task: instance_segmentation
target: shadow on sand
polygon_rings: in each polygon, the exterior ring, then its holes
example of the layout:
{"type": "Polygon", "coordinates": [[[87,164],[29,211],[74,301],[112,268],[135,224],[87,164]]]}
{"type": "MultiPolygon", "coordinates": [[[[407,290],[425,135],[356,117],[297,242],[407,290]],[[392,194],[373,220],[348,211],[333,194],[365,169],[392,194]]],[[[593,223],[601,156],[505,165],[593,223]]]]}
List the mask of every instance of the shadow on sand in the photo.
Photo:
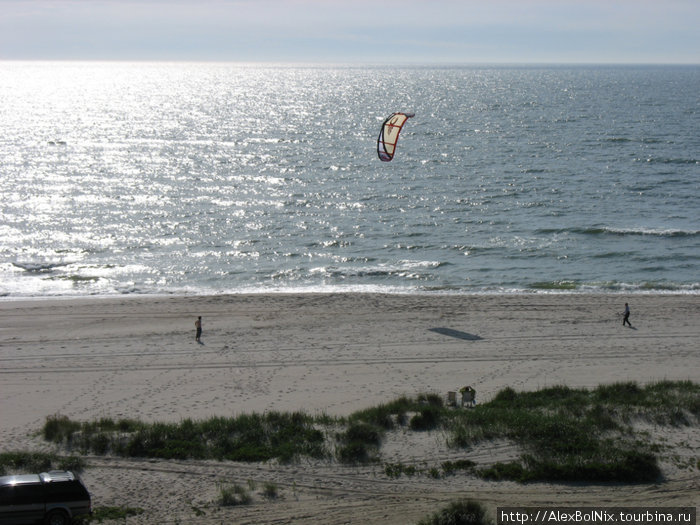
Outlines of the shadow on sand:
{"type": "Polygon", "coordinates": [[[483,340],[480,336],[457,330],[449,328],[439,327],[434,328],[430,328],[429,331],[455,338],[468,341],[474,341],[483,340]]]}

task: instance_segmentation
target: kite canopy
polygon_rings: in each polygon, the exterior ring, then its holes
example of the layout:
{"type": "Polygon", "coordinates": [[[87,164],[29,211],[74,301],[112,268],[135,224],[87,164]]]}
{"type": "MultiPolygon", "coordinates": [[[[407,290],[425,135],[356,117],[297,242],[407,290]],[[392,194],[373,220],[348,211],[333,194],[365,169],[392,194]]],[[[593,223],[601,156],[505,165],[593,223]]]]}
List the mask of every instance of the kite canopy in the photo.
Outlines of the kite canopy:
{"type": "Polygon", "coordinates": [[[400,132],[407,119],[413,117],[415,113],[402,113],[398,112],[392,114],[386,119],[382,125],[377,142],[377,152],[380,160],[386,162],[391,161],[394,156],[399,135],[400,132]]]}

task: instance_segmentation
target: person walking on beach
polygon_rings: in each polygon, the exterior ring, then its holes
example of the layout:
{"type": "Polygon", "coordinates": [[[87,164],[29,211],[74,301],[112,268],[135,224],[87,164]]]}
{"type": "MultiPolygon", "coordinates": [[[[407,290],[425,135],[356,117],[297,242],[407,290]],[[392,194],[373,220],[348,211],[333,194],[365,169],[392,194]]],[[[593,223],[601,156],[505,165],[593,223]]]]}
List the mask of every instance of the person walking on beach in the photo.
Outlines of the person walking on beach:
{"type": "Polygon", "coordinates": [[[625,308],[623,320],[623,326],[625,326],[625,323],[631,327],[631,324],[629,320],[630,313],[630,309],[628,303],[625,303],[625,308]]]}
{"type": "Polygon", "coordinates": [[[195,322],[196,332],[196,336],[195,338],[196,342],[201,343],[200,336],[201,338],[202,328],[202,318],[200,315],[197,320],[195,322]]]}

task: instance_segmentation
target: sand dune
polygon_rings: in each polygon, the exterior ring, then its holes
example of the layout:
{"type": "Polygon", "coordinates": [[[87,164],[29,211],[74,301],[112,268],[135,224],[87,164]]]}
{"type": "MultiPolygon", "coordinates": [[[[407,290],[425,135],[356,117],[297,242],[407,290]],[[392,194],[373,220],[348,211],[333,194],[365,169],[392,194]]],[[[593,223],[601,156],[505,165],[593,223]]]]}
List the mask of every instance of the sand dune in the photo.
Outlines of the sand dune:
{"type": "MultiPolygon", "coordinates": [[[[405,395],[432,392],[442,394],[468,384],[476,388],[478,402],[485,402],[506,385],[523,391],[560,384],[584,388],[617,381],[649,382],[662,379],[700,379],[700,297],[693,295],[518,295],[460,296],[456,295],[282,294],[196,297],[136,297],[41,300],[8,300],[0,302],[0,385],[2,450],[48,448],[34,434],[50,414],[61,414],[76,419],[132,417],[154,422],[275,410],[342,415],[405,395]],[[623,303],[631,303],[633,329],[621,327],[623,303]],[[203,316],[203,345],[194,342],[194,320],[203,316]]],[[[465,475],[441,479],[420,477],[391,480],[384,475],[382,466],[349,467],[330,462],[308,462],[289,466],[187,461],[145,461],[94,457],[83,476],[97,505],[142,506],[146,512],[128,523],[361,523],[412,524],[445,502],[465,495],[479,500],[493,510],[499,505],[523,504],[590,505],[698,505],[700,486],[698,469],[664,465],[667,482],[651,486],[564,486],[544,484],[486,483],[465,475]],[[272,502],[255,494],[252,506],[219,509],[214,503],[220,481],[247,483],[277,482],[281,496],[272,502]]],[[[387,461],[417,461],[429,464],[465,454],[447,448],[439,433],[410,436],[389,435],[383,449],[387,461]]],[[[474,453],[486,461],[517,454],[508,444],[494,443],[474,453]]],[[[685,455],[700,444],[692,436],[678,440],[685,455]]]]}

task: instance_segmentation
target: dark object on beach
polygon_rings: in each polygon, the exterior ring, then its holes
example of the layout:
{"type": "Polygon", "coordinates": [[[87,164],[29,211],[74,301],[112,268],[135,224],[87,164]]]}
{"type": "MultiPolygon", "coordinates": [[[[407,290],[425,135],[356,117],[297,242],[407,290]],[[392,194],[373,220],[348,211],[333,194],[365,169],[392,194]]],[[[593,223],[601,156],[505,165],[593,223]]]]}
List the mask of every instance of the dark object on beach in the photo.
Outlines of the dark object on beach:
{"type": "Polygon", "coordinates": [[[196,332],[196,336],[195,338],[196,342],[201,342],[200,340],[202,332],[202,318],[200,315],[197,320],[195,322],[196,332]]]}
{"type": "Polygon", "coordinates": [[[630,327],[632,326],[629,320],[630,313],[630,309],[628,303],[625,303],[625,308],[623,322],[623,326],[625,326],[625,324],[629,325],[630,327]]]}
{"type": "Polygon", "coordinates": [[[91,497],[81,480],[69,471],[51,471],[39,474],[3,476],[0,480],[0,523],[17,524],[45,523],[51,525],[67,525],[72,522],[75,517],[92,514],[91,497]]]}
{"type": "Polygon", "coordinates": [[[476,404],[476,392],[474,388],[470,386],[465,386],[460,389],[461,397],[462,395],[461,402],[461,406],[474,407],[476,404]]]}

